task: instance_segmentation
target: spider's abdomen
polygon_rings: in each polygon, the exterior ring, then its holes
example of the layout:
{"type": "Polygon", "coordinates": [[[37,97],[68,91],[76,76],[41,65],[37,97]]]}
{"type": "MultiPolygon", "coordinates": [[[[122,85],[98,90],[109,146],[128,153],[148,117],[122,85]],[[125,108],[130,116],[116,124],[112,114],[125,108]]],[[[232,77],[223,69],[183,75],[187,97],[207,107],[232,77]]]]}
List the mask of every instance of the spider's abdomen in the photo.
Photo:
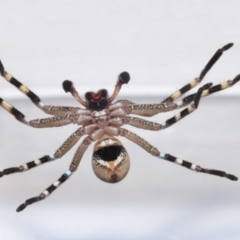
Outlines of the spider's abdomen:
{"type": "Polygon", "coordinates": [[[93,170],[96,176],[100,179],[106,182],[113,183],[119,182],[126,176],[129,170],[130,166],[130,161],[129,156],[125,148],[124,148],[119,140],[113,137],[107,136],[109,135],[105,135],[94,145],[94,151],[92,159],[92,164],[93,170]]]}

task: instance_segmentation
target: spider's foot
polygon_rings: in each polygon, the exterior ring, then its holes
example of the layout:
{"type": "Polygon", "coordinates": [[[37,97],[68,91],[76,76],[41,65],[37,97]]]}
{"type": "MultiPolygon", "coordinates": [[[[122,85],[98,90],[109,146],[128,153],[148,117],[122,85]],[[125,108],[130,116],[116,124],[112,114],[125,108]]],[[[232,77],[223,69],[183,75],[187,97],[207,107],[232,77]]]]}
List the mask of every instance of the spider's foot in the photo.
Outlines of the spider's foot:
{"type": "Polygon", "coordinates": [[[233,46],[235,44],[232,43],[230,43],[228,44],[224,46],[223,46],[221,50],[222,50],[222,52],[227,50],[233,46]]]}
{"type": "Polygon", "coordinates": [[[4,71],[5,73],[4,67],[1,61],[0,62],[0,73],[3,77],[4,75],[4,71]]]}
{"type": "Polygon", "coordinates": [[[238,179],[237,177],[231,174],[229,174],[223,171],[211,169],[205,169],[203,168],[199,171],[201,172],[210,174],[218,176],[227,178],[233,181],[237,181],[238,179]]]}
{"type": "Polygon", "coordinates": [[[19,169],[21,168],[15,167],[10,168],[5,169],[1,172],[0,173],[0,177],[4,177],[2,176],[7,175],[14,173],[22,171],[19,169]]]}
{"type": "Polygon", "coordinates": [[[231,180],[236,181],[238,180],[238,177],[235,176],[230,174],[226,174],[227,176],[226,177],[231,180]]]}
{"type": "Polygon", "coordinates": [[[18,212],[22,211],[23,210],[29,205],[38,201],[42,200],[42,199],[39,195],[38,197],[34,197],[29,199],[25,201],[26,202],[22,204],[15,210],[18,212]]]}

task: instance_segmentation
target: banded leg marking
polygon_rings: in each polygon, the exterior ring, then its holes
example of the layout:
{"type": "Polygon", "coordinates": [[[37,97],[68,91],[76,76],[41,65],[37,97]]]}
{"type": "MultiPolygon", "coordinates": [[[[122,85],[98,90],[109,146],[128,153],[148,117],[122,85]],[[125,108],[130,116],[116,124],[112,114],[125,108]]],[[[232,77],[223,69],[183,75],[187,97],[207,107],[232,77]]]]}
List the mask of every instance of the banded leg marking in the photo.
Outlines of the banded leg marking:
{"type": "Polygon", "coordinates": [[[229,43],[216,51],[216,52],[203,69],[200,74],[198,78],[193,79],[190,83],[187,84],[183,87],[177,91],[173,93],[173,94],[162,101],[162,103],[168,102],[172,102],[179,98],[184,94],[197,85],[201,82],[207,73],[218,60],[221,56],[223,53],[223,52],[227,50],[233,46],[233,43],[229,43]]]}
{"type": "Polygon", "coordinates": [[[90,125],[86,127],[81,127],[68,137],[66,141],[56,150],[54,154],[49,155],[45,155],[44,157],[28,162],[24,164],[19,167],[13,167],[5,169],[1,172],[0,173],[0,177],[2,177],[5,175],[13,174],[14,173],[27,171],[35,167],[39,166],[43,164],[60,158],[68,152],[79,140],[85,134],[93,132],[96,128],[96,126],[94,125],[90,125]]]}
{"type": "Polygon", "coordinates": [[[29,121],[31,121],[27,118],[26,118],[24,114],[19,111],[6,101],[1,98],[0,99],[0,106],[1,106],[7,111],[11,114],[19,121],[24,124],[29,125],[29,121]]]}
{"type": "Polygon", "coordinates": [[[1,106],[7,111],[11,114],[19,121],[29,126],[31,126],[35,128],[41,128],[54,127],[58,127],[66,125],[72,123],[71,119],[70,118],[71,115],[56,116],[42,119],[38,119],[30,120],[29,118],[25,117],[25,115],[18,110],[9,103],[1,98],[0,99],[0,106],[1,106]]]}
{"type": "Polygon", "coordinates": [[[234,181],[237,181],[238,179],[237,177],[231,174],[229,174],[223,171],[212,169],[208,169],[200,167],[202,166],[196,165],[194,164],[185,160],[175,157],[169,154],[166,154],[162,152],[160,152],[158,156],[159,158],[175,163],[179,165],[187,168],[194,171],[199,172],[205,173],[218,176],[220,177],[224,177],[234,181]]]}
{"type": "Polygon", "coordinates": [[[0,62],[0,72],[3,78],[13,85],[17,88],[28,97],[30,98],[33,103],[41,109],[44,105],[41,101],[39,97],[29,89],[20,82],[10,74],[6,71],[5,70],[3,65],[1,61],[0,62]]]}
{"type": "MultiPolygon", "coordinates": [[[[239,82],[240,78],[240,74],[239,74],[232,80],[225,81],[206,90],[204,90],[201,96],[201,97],[205,97],[215,93],[226,89],[231,87],[235,84],[239,82]]],[[[196,93],[194,94],[189,95],[184,98],[178,103],[177,103],[179,107],[183,107],[187,105],[193,100],[196,95],[196,93]]]]}
{"type": "Polygon", "coordinates": [[[178,113],[173,117],[169,119],[163,123],[161,125],[161,129],[164,129],[171,126],[179,121],[185,117],[190,114],[197,109],[203,92],[210,88],[212,85],[212,83],[207,83],[209,84],[205,84],[203,87],[199,88],[198,92],[195,95],[193,101],[193,103],[191,104],[186,108],[180,112],[178,113]]]}
{"type": "Polygon", "coordinates": [[[69,170],[61,176],[56,182],[51,185],[38,196],[28,199],[22,204],[18,207],[16,211],[19,212],[23,210],[29,205],[39,201],[43,200],[47,197],[63,183],[72,175],[72,172],[69,170]]]}
{"type": "Polygon", "coordinates": [[[76,171],[83,155],[88,147],[91,143],[92,141],[90,137],[89,136],[85,138],[78,148],[71,163],[70,168],[67,172],[62,175],[56,182],[51,185],[44,191],[38,196],[28,199],[22,204],[18,207],[16,211],[19,212],[23,210],[29,205],[31,204],[45,199],[55,190],[72,175],[73,172],[76,171]]]}
{"type": "Polygon", "coordinates": [[[187,168],[194,171],[199,172],[205,173],[218,176],[227,178],[234,181],[237,181],[238,179],[236,176],[232,175],[220,170],[202,168],[201,166],[197,165],[194,164],[185,160],[172,156],[172,155],[161,152],[156,148],[149,143],[147,141],[136,134],[128,130],[121,128],[119,132],[119,135],[124,137],[135,143],[152,155],[165,160],[175,163],[179,165],[187,168]]]}
{"type": "Polygon", "coordinates": [[[40,165],[46,163],[50,161],[55,160],[55,159],[54,155],[45,155],[44,157],[37,159],[33,161],[28,162],[24,164],[19,167],[13,167],[5,169],[1,172],[0,173],[0,177],[4,177],[2,176],[7,175],[19,172],[23,172],[40,165]]]}

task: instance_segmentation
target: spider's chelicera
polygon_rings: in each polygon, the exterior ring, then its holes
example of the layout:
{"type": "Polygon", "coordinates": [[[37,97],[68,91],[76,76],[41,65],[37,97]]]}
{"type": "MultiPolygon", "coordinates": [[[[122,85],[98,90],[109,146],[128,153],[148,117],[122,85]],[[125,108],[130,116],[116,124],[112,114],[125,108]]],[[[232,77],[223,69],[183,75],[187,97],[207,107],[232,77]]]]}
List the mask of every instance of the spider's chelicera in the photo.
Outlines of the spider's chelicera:
{"type": "Polygon", "coordinates": [[[68,80],[63,82],[63,87],[66,92],[70,92],[73,96],[85,108],[46,105],[41,101],[39,97],[7,72],[0,60],[0,72],[3,78],[12,84],[32,100],[35,105],[46,113],[54,116],[48,118],[29,120],[26,116],[0,97],[0,105],[11,114],[20,122],[29,126],[36,128],[58,127],[73,123],[81,126],[73,133],[68,138],[54,153],[26,163],[18,167],[7,168],[0,172],[0,177],[17,172],[23,172],[40,165],[60,158],[64,155],[85,135],[74,156],[69,168],[56,182],[51,185],[39,195],[27,200],[17,208],[18,213],[31,204],[43,200],[47,197],[64,182],[76,171],[83,156],[88,147],[91,143],[95,142],[92,160],[92,164],[93,170],[97,177],[106,182],[113,183],[119,182],[127,175],[130,165],[130,159],[128,153],[122,144],[116,137],[121,136],[135,143],[152,155],[161,159],[166,160],[187,168],[196,172],[201,172],[227,178],[236,181],[237,177],[220,170],[208,169],[160,151],[138,135],[122,127],[123,125],[128,124],[137,128],[155,131],[162,130],[171,126],[196,110],[201,98],[222,90],[232,86],[240,80],[240,75],[238,75],[232,80],[226,81],[214,86],[210,83],[208,83],[198,89],[196,93],[188,95],[181,100],[176,102],[181,96],[200,83],[206,74],[220,57],[224,51],[228,50],[234,44],[230,43],[218,50],[209,61],[201,72],[199,76],[171,95],[160,103],[148,104],[138,104],[128,100],[113,101],[118,94],[122,85],[129,83],[130,77],[128,73],[124,72],[119,75],[114,91],[109,98],[107,90],[103,89],[96,92],[87,92],[84,100],[79,96],[72,82],[68,80]],[[159,113],[175,110],[186,107],[174,116],[161,124],[132,116],[137,115],[146,117],[150,117],[159,113]]]}

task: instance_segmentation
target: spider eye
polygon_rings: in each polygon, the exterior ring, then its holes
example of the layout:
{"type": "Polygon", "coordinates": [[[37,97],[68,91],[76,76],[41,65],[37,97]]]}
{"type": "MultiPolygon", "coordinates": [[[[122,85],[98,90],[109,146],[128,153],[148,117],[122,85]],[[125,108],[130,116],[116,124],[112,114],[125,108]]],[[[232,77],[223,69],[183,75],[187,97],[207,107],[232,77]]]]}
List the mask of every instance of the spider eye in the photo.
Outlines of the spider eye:
{"type": "Polygon", "coordinates": [[[127,174],[129,170],[130,166],[130,161],[129,156],[126,150],[122,145],[120,141],[114,138],[105,138],[104,140],[100,141],[97,142],[94,147],[94,151],[92,159],[92,164],[93,170],[96,176],[103,181],[111,183],[115,183],[121,181],[127,174]]]}

